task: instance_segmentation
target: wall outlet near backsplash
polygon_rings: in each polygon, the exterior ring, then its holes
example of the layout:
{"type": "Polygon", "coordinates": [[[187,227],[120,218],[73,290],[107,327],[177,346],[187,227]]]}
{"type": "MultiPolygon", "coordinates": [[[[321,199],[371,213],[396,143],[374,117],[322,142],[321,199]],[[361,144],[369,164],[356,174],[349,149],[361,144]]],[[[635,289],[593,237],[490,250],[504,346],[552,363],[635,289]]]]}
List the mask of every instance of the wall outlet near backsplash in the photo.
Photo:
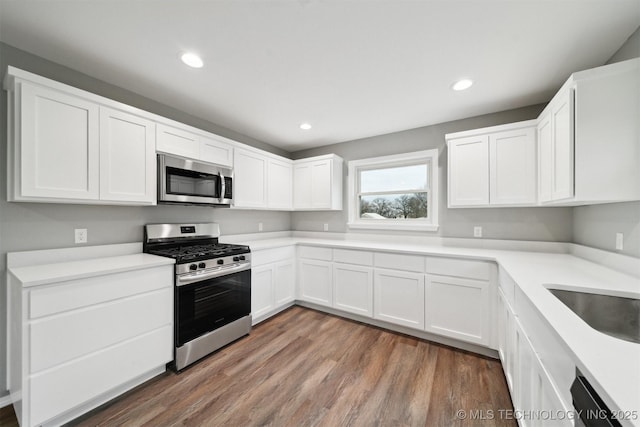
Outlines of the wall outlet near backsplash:
{"type": "Polygon", "coordinates": [[[475,238],[479,238],[482,237],[482,227],[480,226],[474,226],[473,231],[473,235],[475,238]]]}
{"type": "Polygon", "coordinates": [[[258,224],[258,231],[261,232],[263,231],[263,224],[264,223],[260,222],[258,224]]]}
{"type": "Polygon", "coordinates": [[[619,251],[622,251],[624,247],[624,237],[623,233],[618,233],[620,232],[616,233],[615,245],[615,249],[619,251]]]}
{"type": "Polygon", "coordinates": [[[74,232],[74,236],[75,242],[76,244],[80,244],[87,243],[88,239],[88,234],[87,229],[75,229],[74,232]]]}

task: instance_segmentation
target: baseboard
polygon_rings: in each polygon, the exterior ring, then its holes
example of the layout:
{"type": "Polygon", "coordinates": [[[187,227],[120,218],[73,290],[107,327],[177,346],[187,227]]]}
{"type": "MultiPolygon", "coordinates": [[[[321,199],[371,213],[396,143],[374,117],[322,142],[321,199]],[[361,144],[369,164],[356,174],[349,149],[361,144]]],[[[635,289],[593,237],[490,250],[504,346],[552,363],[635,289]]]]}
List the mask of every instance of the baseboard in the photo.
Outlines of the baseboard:
{"type": "Polygon", "coordinates": [[[7,396],[0,397],[0,408],[3,408],[12,404],[12,402],[10,394],[5,395],[7,396]]]}

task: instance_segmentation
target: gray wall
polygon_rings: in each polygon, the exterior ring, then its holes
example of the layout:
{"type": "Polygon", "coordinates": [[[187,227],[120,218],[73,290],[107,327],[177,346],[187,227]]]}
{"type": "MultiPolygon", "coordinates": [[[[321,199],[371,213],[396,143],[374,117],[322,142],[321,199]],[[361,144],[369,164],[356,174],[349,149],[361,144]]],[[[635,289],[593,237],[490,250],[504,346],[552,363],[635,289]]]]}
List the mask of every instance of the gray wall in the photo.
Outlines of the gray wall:
{"type": "MultiPolygon", "coordinates": [[[[573,239],[575,243],[611,251],[615,251],[615,233],[620,232],[624,233],[624,249],[622,253],[640,258],[640,202],[631,202],[627,203],[619,203],[578,207],[574,209],[573,232],[573,239]]],[[[640,57],[640,28],[638,28],[611,58],[607,63],[613,63],[633,58],[640,57]]]]}
{"type": "MultiPolygon", "coordinates": [[[[0,272],[6,271],[6,252],[67,247],[74,246],[73,235],[74,228],[88,228],[88,245],[136,242],[141,242],[143,237],[143,225],[149,223],[211,221],[220,223],[222,234],[258,232],[258,222],[262,222],[265,232],[291,229],[289,212],[253,211],[177,206],[140,207],[75,205],[28,203],[7,203],[6,198],[6,157],[7,137],[6,133],[7,111],[6,91],[0,91],[0,178],[0,241],[0,272]]],[[[203,119],[188,115],[170,107],[132,93],[4,44],[0,42],[0,78],[4,78],[6,67],[10,65],[135,106],[148,111],[222,135],[277,154],[288,156],[287,152],[218,126],[203,119]]],[[[0,342],[5,343],[6,323],[6,300],[4,272],[0,277],[0,342]]],[[[5,395],[5,351],[0,350],[0,396],[5,395]]]]}
{"type": "MultiPolygon", "coordinates": [[[[483,238],[496,239],[509,239],[570,242],[572,238],[572,208],[510,208],[488,209],[447,209],[447,153],[444,134],[465,130],[514,122],[536,118],[545,105],[538,105],[518,109],[491,114],[363,139],[296,152],[291,155],[295,159],[331,153],[339,154],[346,161],[435,148],[439,149],[439,216],[440,230],[430,233],[424,231],[424,236],[473,237],[473,226],[483,226],[483,238]]],[[[329,223],[329,231],[347,231],[347,212],[346,205],[347,183],[345,178],[344,189],[345,210],[338,212],[293,212],[292,217],[293,230],[321,231],[325,223],[329,223]]]]}

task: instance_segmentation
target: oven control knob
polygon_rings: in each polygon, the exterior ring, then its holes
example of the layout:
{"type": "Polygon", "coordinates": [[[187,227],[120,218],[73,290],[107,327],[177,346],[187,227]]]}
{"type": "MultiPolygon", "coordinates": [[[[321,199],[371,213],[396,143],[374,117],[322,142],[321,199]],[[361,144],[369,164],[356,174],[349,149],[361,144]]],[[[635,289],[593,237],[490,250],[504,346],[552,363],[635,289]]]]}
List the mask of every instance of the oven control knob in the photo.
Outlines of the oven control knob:
{"type": "Polygon", "coordinates": [[[190,270],[197,270],[198,266],[195,264],[191,264],[189,267],[190,270]]]}
{"type": "Polygon", "coordinates": [[[198,264],[198,267],[201,268],[205,268],[206,266],[207,265],[203,262],[202,262],[198,264]]]}
{"type": "Polygon", "coordinates": [[[236,256],[234,256],[233,259],[234,262],[236,262],[240,260],[240,258],[236,256]]]}
{"type": "Polygon", "coordinates": [[[221,265],[224,264],[224,260],[222,259],[218,259],[217,262],[217,264],[221,265]]]}
{"type": "Polygon", "coordinates": [[[247,258],[243,255],[238,258],[243,261],[247,258]]]}

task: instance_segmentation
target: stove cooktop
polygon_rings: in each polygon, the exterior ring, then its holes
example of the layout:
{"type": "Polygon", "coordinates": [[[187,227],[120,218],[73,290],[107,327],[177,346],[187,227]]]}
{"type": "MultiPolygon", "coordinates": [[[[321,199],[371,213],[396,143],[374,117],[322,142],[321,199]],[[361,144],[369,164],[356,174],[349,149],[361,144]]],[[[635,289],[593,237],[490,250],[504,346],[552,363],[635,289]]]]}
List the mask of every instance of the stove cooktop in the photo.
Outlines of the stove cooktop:
{"type": "Polygon", "coordinates": [[[249,246],[217,243],[211,243],[213,244],[183,245],[155,249],[149,248],[146,252],[156,255],[174,258],[179,263],[203,260],[208,259],[213,259],[228,256],[249,253],[250,251],[249,246]]]}

